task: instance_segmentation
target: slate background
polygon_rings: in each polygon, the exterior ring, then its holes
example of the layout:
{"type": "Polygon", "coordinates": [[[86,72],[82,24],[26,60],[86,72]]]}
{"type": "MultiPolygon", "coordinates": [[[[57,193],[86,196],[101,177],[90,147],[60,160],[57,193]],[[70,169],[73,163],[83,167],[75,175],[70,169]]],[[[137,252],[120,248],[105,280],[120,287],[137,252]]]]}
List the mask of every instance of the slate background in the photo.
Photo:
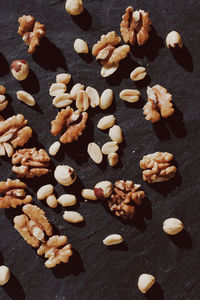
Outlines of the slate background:
{"type": "MultiPolygon", "coordinates": [[[[199,132],[200,128],[199,117],[199,43],[200,35],[197,21],[199,17],[200,5],[199,1],[145,0],[131,2],[124,0],[85,0],[85,13],[78,17],[69,17],[64,8],[65,1],[49,0],[31,0],[23,1],[1,0],[0,31],[1,35],[0,50],[0,83],[7,87],[10,103],[3,115],[7,117],[17,113],[23,113],[34,130],[34,138],[29,142],[29,146],[42,146],[47,150],[55,139],[49,132],[50,122],[57,114],[57,109],[52,106],[48,90],[57,73],[66,71],[72,74],[73,81],[93,86],[101,93],[105,88],[112,88],[115,94],[115,103],[106,111],[90,110],[87,130],[77,143],[61,147],[61,151],[52,161],[52,169],[59,164],[68,164],[74,167],[79,178],[74,185],[66,189],[56,184],[51,175],[37,180],[29,180],[28,184],[34,196],[34,202],[45,210],[48,218],[55,227],[55,232],[67,235],[75,250],[75,254],[68,265],[61,265],[52,270],[44,268],[43,259],[24,241],[13,227],[12,220],[15,215],[20,214],[20,208],[0,211],[0,264],[8,265],[13,275],[8,284],[0,288],[0,299],[33,300],[37,299],[96,300],[146,299],[161,300],[200,300],[199,269],[199,252],[200,242],[199,225],[200,211],[199,194],[200,190],[199,179],[199,132]],[[105,79],[100,76],[100,67],[91,55],[79,57],[73,50],[73,41],[77,38],[82,38],[88,42],[90,49],[103,33],[113,30],[118,32],[122,14],[130,3],[137,9],[149,11],[153,27],[149,42],[142,48],[134,48],[130,56],[122,62],[119,69],[112,77],[105,79]],[[85,203],[80,197],[80,191],[83,186],[90,188],[103,179],[114,181],[118,179],[132,179],[141,184],[148,197],[132,223],[122,222],[111,214],[102,203],[85,203]],[[113,112],[124,133],[125,140],[120,149],[121,163],[115,168],[110,168],[105,160],[101,166],[95,165],[88,157],[86,150],[88,142],[95,141],[101,145],[108,140],[108,134],[97,129],[96,124],[101,117],[113,112]],[[157,151],[168,151],[174,154],[180,174],[173,180],[163,184],[149,185],[143,182],[139,162],[143,155],[157,151]],[[76,208],[86,218],[83,226],[67,224],[62,218],[63,208],[52,210],[36,199],[35,193],[40,185],[50,182],[55,183],[55,189],[59,195],[65,192],[75,192],[80,201],[76,208]],[[172,117],[153,126],[143,118],[142,108],[146,100],[146,85],[152,86],[158,83],[166,87],[173,96],[176,112],[172,117]],[[16,19],[23,14],[31,14],[39,21],[45,24],[47,34],[37,52],[32,56],[27,54],[27,48],[17,33],[18,24],[16,19]],[[29,61],[31,71],[30,76],[22,83],[16,81],[8,71],[12,60],[20,58],[29,61]],[[169,217],[178,217],[184,222],[186,230],[177,237],[169,238],[162,230],[162,222],[169,217]],[[165,36],[173,29],[181,33],[185,47],[179,54],[174,56],[164,45],[165,36]],[[137,278],[143,272],[151,273],[156,277],[157,283],[148,295],[144,296],[137,290],[137,278]],[[118,98],[119,92],[125,88],[140,88],[142,98],[138,103],[129,105],[118,98]],[[34,95],[38,105],[32,109],[17,100],[16,91],[23,89],[34,95]],[[138,65],[145,66],[149,76],[144,82],[134,83],[129,79],[129,74],[138,65]],[[112,233],[122,234],[126,243],[112,248],[107,248],[102,243],[103,238],[112,233]]],[[[4,158],[0,163],[0,179],[14,178],[9,160],[4,158]]]]}

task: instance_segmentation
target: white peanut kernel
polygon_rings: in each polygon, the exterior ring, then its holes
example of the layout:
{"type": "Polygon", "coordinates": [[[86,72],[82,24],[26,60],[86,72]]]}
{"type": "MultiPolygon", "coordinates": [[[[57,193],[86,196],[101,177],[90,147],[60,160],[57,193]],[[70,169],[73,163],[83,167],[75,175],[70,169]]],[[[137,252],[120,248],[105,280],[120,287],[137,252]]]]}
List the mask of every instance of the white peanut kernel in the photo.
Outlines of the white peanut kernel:
{"type": "Polygon", "coordinates": [[[121,99],[130,103],[134,103],[138,101],[140,96],[140,92],[138,90],[130,89],[125,89],[121,91],[119,96],[121,99]]]}
{"type": "Polygon", "coordinates": [[[85,54],[89,52],[89,49],[87,44],[84,40],[80,39],[76,39],[74,42],[74,48],[75,52],[79,54],[79,53],[81,54],[85,53],[85,54]]]}
{"type": "Polygon", "coordinates": [[[81,194],[81,196],[87,200],[97,200],[97,197],[95,195],[94,190],[90,189],[82,189],[81,194]]]}
{"type": "Polygon", "coordinates": [[[176,218],[169,218],[165,220],[163,224],[163,228],[164,232],[170,235],[174,235],[179,233],[180,232],[184,229],[184,225],[183,225],[182,221],[176,218]]]}
{"type": "Polygon", "coordinates": [[[114,96],[113,91],[111,89],[107,89],[105,90],[104,90],[100,98],[100,101],[99,105],[101,109],[106,109],[111,106],[114,96]]]}
{"type": "Polygon", "coordinates": [[[100,164],[102,162],[103,158],[103,156],[100,148],[96,143],[92,142],[88,144],[87,151],[92,160],[97,164],[100,164]]]}
{"type": "Polygon", "coordinates": [[[66,85],[70,82],[71,78],[71,75],[67,73],[59,73],[61,74],[57,74],[56,77],[56,82],[58,83],[62,83],[66,85]]]}
{"type": "Polygon", "coordinates": [[[145,78],[147,73],[146,74],[146,69],[143,67],[139,67],[135,68],[131,73],[130,76],[131,80],[135,81],[139,81],[144,79],[145,78]]]}
{"type": "Polygon", "coordinates": [[[88,94],[90,106],[93,108],[94,108],[99,105],[100,98],[98,93],[96,89],[92,87],[88,86],[86,89],[87,94],[88,94]]]}
{"type": "Polygon", "coordinates": [[[58,203],[62,205],[64,207],[72,206],[76,204],[77,200],[75,195],[71,194],[65,194],[61,195],[58,199],[58,203]]]}
{"type": "Polygon", "coordinates": [[[77,97],[77,96],[79,92],[79,91],[84,90],[84,85],[80,84],[82,83],[79,83],[75,84],[72,88],[70,92],[70,94],[75,101],[77,97]]]}
{"type": "Polygon", "coordinates": [[[66,85],[62,83],[53,83],[50,88],[49,90],[49,94],[52,96],[57,96],[65,93],[67,89],[66,85]]]}
{"type": "Polygon", "coordinates": [[[55,156],[58,152],[61,146],[61,143],[58,141],[54,142],[49,148],[49,153],[51,156],[55,156]]]}
{"type": "Polygon", "coordinates": [[[119,157],[117,153],[111,153],[109,154],[108,155],[108,161],[110,166],[113,167],[118,163],[119,159],[119,157]]]}
{"type": "Polygon", "coordinates": [[[76,101],[76,105],[77,109],[81,112],[86,111],[89,107],[89,100],[88,95],[86,91],[81,90],[80,92],[79,90],[76,101]]]}
{"type": "Polygon", "coordinates": [[[51,195],[46,198],[46,202],[48,206],[52,208],[56,208],[58,204],[58,202],[54,194],[51,195]]]}
{"type": "Polygon", "coordinates": [[[39,190],[37,192],[37,196],[38,200],[43,200],[47,198],[49,196],[53,194],[53,189],[54,189],[53,185],[49,184],[48,184],[46,185],[45,185],[39,188],[39,190]]]}
{"type": "Polygon", "coordinates": [[[76,223],[83,222],[84,220],[83,216],[79,213],[75,211],[65,211],[63,215],[64,220],[70,223],[76,223]]]}
{"type": "Polygon", "coordinates": [[[117,143],[118,142],[108,142],[103,145],[101,150],[103,154],[107,155],[111,153],[113,153],[117,151],[118,151],[119,147],[117,143]]]}
{"type": "Polygon", "coordinates": [[[112,141],[119,143],[121,143],[123,140],[123,136],[121,128],[117,125],[114,125],[114,126],[110,128],[109,133],[109,137],[110,137],[112,141]]]}
{"type": "Polygon", "coordinates": [[[155,282],[155,277],[150,274],[141,274],[138,280],[138,289],[144,294],[146,294],[151,287],[152,287],[155,282]]]}
{"type": "Polygon", "coordinates": [[[117,234],[112,234],[108,236],[103,240],[103,244],[107,246],[109,246],[119,244],[123,242],[123,237],[121,235],[117,234]]]}
{"type": "Polygon", "coordinates": [[[4,265],[1,265],[0,268],[0,285],[4,285],[9,281],[10,277],[10,271],[8,267],[4,265]]]}
{"type": "Polygon", "coordinates": [[[24,91],[21,91],[21,90],[17,92],[17,98],[21,101],[30,106],[34,106],[35,104],[35,100],[32,95],[31,95],[28,93],[24,91]]]}
{"type": "Polygon", "coordinates": [[[115,117],[112,115],[107,115],[109,116],[102,117],[99,121],[97,125],[97,129],[98,128],[102,130],[105,130],[111,127],[115,124],[115,117]]]}
{"type": "Polygon", "coordinates": [[[59,95],[54,98],[52,102],[53,105],[58,108],[61,108],[65,107],[69,105],[73,102],[73,100],[70,94],[69,93],[65,93],[60,95],[59,95]]]}

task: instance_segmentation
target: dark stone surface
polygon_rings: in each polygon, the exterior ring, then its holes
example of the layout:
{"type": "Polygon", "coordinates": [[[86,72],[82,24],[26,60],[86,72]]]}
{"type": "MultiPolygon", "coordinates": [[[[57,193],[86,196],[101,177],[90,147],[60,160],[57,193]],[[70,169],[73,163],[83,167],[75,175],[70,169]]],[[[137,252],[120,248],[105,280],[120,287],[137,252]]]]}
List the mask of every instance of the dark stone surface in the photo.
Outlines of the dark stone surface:
{"type": "MultiPolygon", "coordinates": [[[[199,194],[200,190],[199,151],[200,146],[199,135],[200,131],[199,112],[200,108],[199,95],[199,41],[200,37],[198,25],[200,2],[192,0],[185,1],[161,0],[137,0],[132,3],[136,9],[144,9],[149,11],[153,26],[151,38],[143,48],[134,48],[130,56],[122,62],[118,71],[111,77],[105,80],[100,75],[100,67],[91,55],[79,57],[73,50],[73,42],[75,38],[84,38],[91,48],[103,33],[113,30],[118,32],[122,14],[130,2],[126,0],[84,0],[86,11],[79,17],[69,17],[64,8],[64,1],[54,0],[1,0],[0,36],[0,84],[6,84],[10,103],[3,115],[10,116],[15,113],[23,113],[34,130],[34,137],[28,145],[43,146],[46,150],[55,139],[49,132],[51,120],[56,116],[57,109],[51,105],[52,99],[48,93],[49,85],[54,82],[56,74],[65,70],[72,74],[73,81],[93,86],[101,93],[106,88],[113,88],[115,95],[115,102],[108,111],[90,110],[87,130],[77,143],[71,145],[63,146],[58,156],[53,159],[53,165],[68,164],[75,168],[78,178],[73,186],[65,189],[59,185],[54,186],[59,195],[65,192],[75,192],[80,201],[76,208],[85,218],[85,225],[81,227],[68,224],[62,219],[63,208],[52,210],[36,199],[35,193],[40,185],[54,181],[51,175],[38,180],[30,180],[29,184],[36,203],[46,211],[48,219],[55,227],[55,231],[68,236],[76,252],[68,264],[60,265],[53,270],[46,269],[42,258],[24,241],[13,227],[12,220],[15,215],[20,214],[21,209],[0,211],[0,240],[1,262],[10,267],[12,277],[8,284],[0,289],[0,299],[52,300],[56,299],[77,300],[133,300],[146,299],[137,289],[137,278],[143,272],[152,273],[158,281],[146,298],[156,300],[200,300],[199,269],[199,254],[200,242],[199,229],[200,209],[199,194]],[[104,179],[113,180],[120,179],[132,179],[141,184],[148,198],[139,211],[133,223],[125,223],[111,215],[102,203],[86,203],[80,199],[80,190],[83,186],[91,188],[99,181],[104,179]],[[86,150],[88,142],[93,140],[102,144],[109,139],[106,133],[98,131],[96,125],[101,116],[113,112],[124,133],[125,139],[120,151],[121,162],[117,168],[110,168],[105,161],[101,166],[95,165],[88,157],[86,150]],[[179,175],[173,180],[165,184],[149,185],[143,182],[139,162],[143,155],[161,150],[173,153],[179,169],[179,175]],[[174,116],[153,126],[143,118],[142,108],[146,100],[146,84],[154,85],[158,83],[166,87],[172,95],[177,110],[174,116]],[[27,54],[27,48],[17,33],[17,18],[25,13],[33,15],[46,26],[47,34],[37,52],[32,56],[27,54]],[[9,66],[14,59],[27,59],[31,69],[31,75],[22,83],[16,81],[9,72],[9,66]],[[170,238],[162,232],[162,222],[169,217],[179,217],[185,224],[185,231],[176,237],[170,238]],[[185,47],[180,53],[172,54],[164,45],[165,36],[173,29],[181,33],[185,47]],[[141,91],[142,99],[134,105],[125,104],[118,96],[121,89],[138,87],[141,91]],[[22,88],[33,94],[37,102],[37,107],[31,108],[16,100],[16,92],[22,88]],[[130,72],[137,65],[146,66],[149,77],[143,82],[136,84],[129,79],[130,72]],[[102,243],[103,238],[111,233],[121,233],[126,242],[118,247],[106,248],[102,243]]],[[[9,159],[2,158],[0,163],[1,181],[13,176],[9,159]]]]}

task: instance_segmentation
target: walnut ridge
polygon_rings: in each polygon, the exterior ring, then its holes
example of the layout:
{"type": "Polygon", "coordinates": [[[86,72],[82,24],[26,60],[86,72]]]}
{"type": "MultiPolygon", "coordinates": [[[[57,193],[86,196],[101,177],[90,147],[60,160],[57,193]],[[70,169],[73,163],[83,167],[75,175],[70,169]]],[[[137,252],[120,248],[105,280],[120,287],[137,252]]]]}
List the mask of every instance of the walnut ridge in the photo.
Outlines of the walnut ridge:
{"type": "Polygon", "coordinates": [[[114,212],[116,216],[121,217],[124,219],[133,219],[135,212],[136,206],[140,205],[142,203],[142,199],[146,196],[145,195],[144,191],[140,191],[140,185],[137,185],[132,182],[134,181],[129,181],[119,180],[115,182],[115,184],[114,191],[108,201],[108,205],[110,209],[110,210],[114,212]]]}
{"type": "Polygon", "coordinates": [[[32,177],[38,176],[38,177],[46,174],[50,171],[48,167],[49,167],[50,159],[47,153],[44,149],[37,150],[36,148],[24,148],[26,149],[21,149],[15,152],[15,153],[12,157],[12,164],[14,165],[12,169],[19,177],[34,178],[32,177]]]}
{"type": "Polygon", "coordinates": [[[143,173],[143,180],[149,182],[147,183],[151,183],[167,181],[174,177],[177,171],[176,167],[170,164],[173,159],[173,155],[167,152],[155,152],[155,153],[144,156],[142,160],[140,162],[140,167],[144,170],[143,173]]]}
{"type": "Polygon", "coordinates": [[[26,184],[17,179],[17,180],[6,179],[8,180],[6,181],[1,181],[0,184],[0,194],[2,194],[2,196],[0,198],[0,208],[9,208],[11,207],[16,208],[17,206],[29,203],[32,201],[32,197],[26,193],[25,189],[27,186],[26,184]]]}
{"type": "Polygon", "coordinates": [[[78,137],[83,134],[82,133],[86,126],[86,123],[88,116],[87,112],[82,112],[81,114],[78,110],[76,111],[69,107],[65,108],[67,109],[62,109],[57,115],[55,119],[51,123],[51,131],[52,135],[57,136],[55,135],[62,134],[59,141],[62,143],[70,143],[78,139],[78,137]],[[64,132],[62,135],[63,130],[64,132]]]}
{"type": "Polygon", "coordinates": [[[163,118],[167,118],[170,116],[174,113],[173,103],[171,102],[172,100],[172,95],[167,92],[167,89],[159,85],[156,85],[151,88],[147,86],[147,91],[148,101],[143,108],[143,112],[145,116],[146,115],[145,119],[150,121],[153,123],[157,122],[161,119],[161,115],[163,118]]]}

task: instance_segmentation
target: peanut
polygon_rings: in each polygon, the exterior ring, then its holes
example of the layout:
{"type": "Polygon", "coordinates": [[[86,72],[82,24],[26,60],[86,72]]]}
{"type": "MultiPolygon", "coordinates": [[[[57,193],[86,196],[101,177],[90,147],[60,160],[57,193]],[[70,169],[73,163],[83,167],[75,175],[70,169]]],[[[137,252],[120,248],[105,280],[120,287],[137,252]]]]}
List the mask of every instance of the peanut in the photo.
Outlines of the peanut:
{"type": "Polygon", "coordinates": [[[130,103],[134,103],[138,101],[140,96],[140,92],[138,90],[130,89],[123,89],[125,90],[121,91],[119,96],[121,99],[126,101],[130,103]]]}
{"type": "Polygon", "coordinates": [[[62,83],[53,83],[50,88],[49,90],[49,94],[52,96],[57,96],[65,93],[67,89],[66,85],[62,83]]]}
{"type": "Polygon", "coordinates": [[[10,271],[8,267],[4,265],[1,265],[0,268],[0,285],[4,285],[9,281],[10,277],[10,271]]]}
{"type": "Polygon", "coordinates": [[[61,143],[58,141],[54,142],[50,147],[49,150],[49,154],[53,156],[55,156],[58,152],[61,146],[61,143]]]}
{"type": "Polygon", "coordinates": [[[113,91],[111,89],[107,89],[105,90],[104,90],[102,94],[100,99],[100,103],[99,105],[101,109],[106,109],[110,106],[111,106],[114,96],[113,91]]]}
{"type": "Polygon", "coordinates": [[[58,203],[62,205],[64,207],[72,206],[76,204],[77,200],[75,195],[71,194],[65,194],[61,195],[58,199],[58,203]]]}
{"type": "Polygon", "coordinates": [[[146,74],[146,69],[143,67],[138,67],[132,71],[130,75],[131,80],[135,81],[139,81],[144,79],[145,78],[147,73],[146,74]]]}
{"type": "Polygon", "coordinates": [[[54,194],[51,195],[46,198],[46,203],[47,203],[49,207],[54,208],[56,208],[58,204],[58,202],[54,194]]]}
{"type": "Polygon", "coordinates": [[[110,115],[106,116],[100,119],[97,125],[97,129],[98,128],[102,130],[105,130],[111,127],[115,124],[115,117],[113,115],[110,115]]]}
{"type": "Polygon", "coordinates": [[[65,6],[67,12],[71,15],[78,15],[82,13],[84,9],[82,0],[67,0],[65,6]]]}
{"type": "Polygon", "coordinates": [[[81,92],[80,90],[77,96],[76,103],[76,105],[77,109],[81,112],[86,111],[89,107],[89,100],[88,95],[86,91],[81,90],[81,92]]]}
{"type": "Polygon", "coordinates": [[[97,200],[97,197],[95,195],[94,190],[90,189],[82,189],[81,194],[81,196],[87,200],[97,200]]]}
{"type": "Polygon", "coordinates": [[[108,198],[109,198],[112,193],[113,189],[113,184],[109,181],[102,181],[98,183],[97,183],[94,188],[94,193],[97,198],[98,199],[102,200],[108,198]]]}
{"type": "Polygon", "coordinates": [[[79,83],[75,84],[72,88],[70,92],[70,94],[75,101],[77,97],[77,96],[79,92],[79,91],[84,90],[84,85],[80,84],[82,83],[79,83]]]}
{"type": "Polygon", "coordinates": [[[59,95],[54,98],[52,102],[53,105],[58,108],[61,108],[65,107],[69,105],[73,102],[73,100],[70,94],[69,93],[65,93],[60,95],[59,95]]]}
{"type": "Polygon", "coordinates": [[[174,31],[173,31],[169,33],[166,38],[166,44],[168,48],[174,48],[176,47],[181,48],[183,47],[183,43],[181,37],[181,36],[178,32],[174,31]]]}
{"type": "Polygon", "coordinates": [[[103,154],[107,155],[111,153],[113,153],[117,151],[118,151],[119,147],[117,143],[115,142],[108,142],[103,145],[101,150],[103,154]]]}
{"type": "Polygon", "coordinates": [[[92,87],[88,86],[86,89],[87,94],[88,94],[90,105],[93,109],[94,108],[99,105],[100,98],[98,93],[96,89],[92,87]]]}
{"type": "Polygon", "coordinates": [[[21,101],[30,106],[34,106],[35,104],[35,99],[28,93],[24,91],[18,91],[17,94],[17,98],[21,101]]]}
{"type": "Polygon", "coordinates": [[[121,143],[123,140],[123,136],[121,128],[117,125],[114,125],[114,126],[110,128],[109,133],[109,135],[112,141],[119,143],[121,143]]]}
{"type": "Polygon", "coordinates": [[[110,166],[113,167],[118,163],[119,159],[119,157],[117,153],[111,153],[109,154],[108,155],[108,161],[110,166]]]}
{"type": "Polygon", "coordinates": [[[101,152],[100,148],[96,143],[92,142],[88,144],[87,151],[92,160],[97,164],[100,164],[102,162],[103,156],[101,152]]]}
{"type": "Polygon", "coordinates": [[[112,66],[106,66],[106,65],[101,68],[101,76],[104,77],[108,77],[112,75],[118,68],[119,67],[119,63],[115,63],[117,64],[113,64],[112,66]]]}
{"type": "Polygon", "coordinates": [[[59,73],[61,74],[57,74],[56,77],[56,82],[58,83],[62,83],[66,85],[70,82],[71,78],[71,75],[67,73],[59,73]]]}
{"type": "Polygon", "coordinates": [[[89,51],[88,45],[87,44],[84,40],[80,39],[76,39],[74,43],[74,48],[75,52],[79,54],[80,53],[88,53],[89,51]]]}
{"type": "Polygon", "coordinates": [[[48,184],[46,185],[45,185],[39,188],[39,190],[37,192],[37,196],[38,200],[43,200],[47,198],[49,196],[53,194],[53,189],[54,189],[53,185],[49,184],[48,184]]]}
{"type": "Polygon", "coordinates": [[[83,216],[79,213],[74,211],[65,211],[63,215],[64,220],[70,223],[76,223],[83,222],[84,220],[83,216]]]}
{"type": "Polygon", "coordinates": [[[163,228],[164,232],[170,235],[174,235],[179,233],[180,232],[184,229],[184,225],[183,225],[182,221],[176,218],[169,218],[165,220],[163,224],[163,228]]]}
{"type": "Polygon", "coordinates": [[[118,244],[123,242],[123,239],[121,235],[117,234],[112,234],[108,236],[103,240],[103,244],[107,246],[114,245],[118,244]]]}
{"type": "Polygon", "coordinates": [[[76,175],[74,169],[72,167],[65,165],[58,165],[55,170],[54,172],[54,176],[58,183],[59,183],[64,186],[68,186],[72,184],[73,184],[76,179],[76,175]]]}
{"type": "Polygon", "coordinates": [[[140,275],[140,276],[138,280],[138,288],[141,292],[145,294],[154,284],[155,282],[155,277],[150,274],[144,274],[140,275]]]}

